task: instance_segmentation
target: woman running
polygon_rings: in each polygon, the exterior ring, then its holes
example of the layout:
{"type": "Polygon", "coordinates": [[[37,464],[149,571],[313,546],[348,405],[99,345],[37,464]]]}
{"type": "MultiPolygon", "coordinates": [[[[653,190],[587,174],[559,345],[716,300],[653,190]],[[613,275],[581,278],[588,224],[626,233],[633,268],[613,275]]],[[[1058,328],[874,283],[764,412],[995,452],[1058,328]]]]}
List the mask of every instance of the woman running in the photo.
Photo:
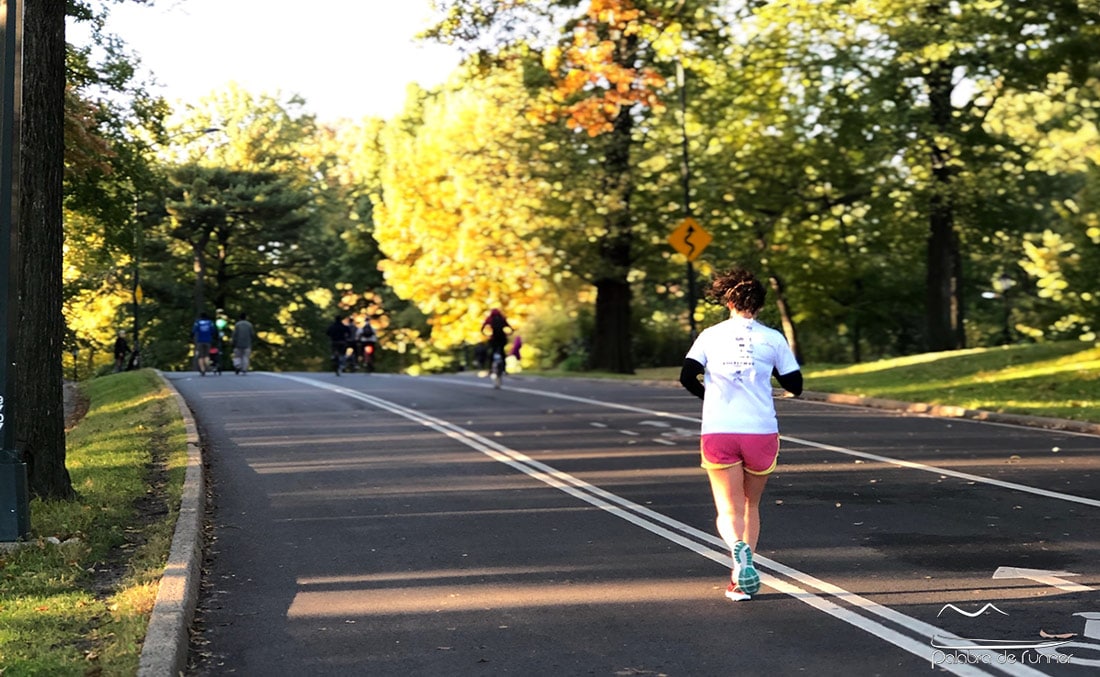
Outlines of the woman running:
{"type": "Polygon", "coordinates": [[[771,379],[773,373],[782,387],[796,396],[802,393],[802,376],[798,363],[782,333],[755,321],[767,295],[764,286],[747,270],[737,268],[715,277],[710,294],[730,310],[730,318],[701,332],[685,358],[680,377],[681,385],[703,400],[700,444],[703,468],[707,471],[717,511],[716,525],[719,535],[731,550],[733,569],[725,596],[735,601],[747,600],[759,590],[760,580],[751,558],[760,533],[760,501],[767,479],[776,467],[779,444],[778,425],[774,406],[771,379]]]}

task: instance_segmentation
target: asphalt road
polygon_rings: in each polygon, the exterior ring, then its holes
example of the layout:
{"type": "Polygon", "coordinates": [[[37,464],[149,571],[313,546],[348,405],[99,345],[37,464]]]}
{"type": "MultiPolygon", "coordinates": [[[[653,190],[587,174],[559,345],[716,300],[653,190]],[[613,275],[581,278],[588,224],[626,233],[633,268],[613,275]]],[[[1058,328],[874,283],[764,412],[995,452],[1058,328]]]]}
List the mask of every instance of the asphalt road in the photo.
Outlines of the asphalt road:
{"type": "Polygon", "coordinates": [[[766,490],[757,563],[765,586],[753,601],[734,603],[723,598],[730,559],[714,533],[712,499],[697,457],[698,401],[676,386],[508,376],[503,391],[472,374],[416,378],[392,375],[266,374],[207,376],[166,374],[187,401],[203,434],[212,524],[188,675],[668,675],[674,677],[749,675],[1092,675],[1100,672],[1100,437],[953,419],[949,420],[788,399],[777,402],[783,439],[779,467],[766,490]]]}

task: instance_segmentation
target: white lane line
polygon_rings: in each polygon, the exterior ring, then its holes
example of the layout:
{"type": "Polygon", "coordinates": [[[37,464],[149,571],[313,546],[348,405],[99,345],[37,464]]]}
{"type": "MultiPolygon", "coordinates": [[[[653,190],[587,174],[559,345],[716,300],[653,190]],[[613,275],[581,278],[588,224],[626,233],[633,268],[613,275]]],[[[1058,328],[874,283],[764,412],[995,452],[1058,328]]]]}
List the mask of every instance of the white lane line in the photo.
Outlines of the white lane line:
{"type": "Polygon", "coordinates": [[[994,571],[992,579],[1027,579],[1068,592],[1090,592],[1094,590],[1090,587],[1064,580],[1065,577],[1073,577],[1079,574],[1062,571],[1053,571],[1003,566],[994,571]]]}
{"type": "MultiPolygon", "coordinates": [[[[933,466],[812,441],[781,434],[781,440],[810,447],[863,459],[871,460],[900,467],[952,477],[1058,500],[1100,508],[1100,500],[1068,494],[990,478],[933,466]]],[[[533,395],[561,399],[584,404],[628,411],[665,418],[699,423],[701,419],[667,412],[661,412],[633,406],[558,393],[522,388],[512,388],[511,390],[533,395]]],[[[439,380],[469,387],[470,383],[453,379],[440,378],[439,380]]]]}
{"type": "MultiPolygon", "coordinates": [[[[938,415],[925,411],[915,411],[901,412],[890,409],[872,408],[879,413],[894,414],[898,416],[919,417],[943,420],[949,425],[966,424],[1012,428],[1018,430],[1025,430],[1036,431],[1037,427],[1018,423],[938,415]]],[[[1058,428],[1040,428],[1040,430],[1058,435],[1097,438],[1097,433],[1058,428]]],[[[820,399],[804,399],[803,401],[826,407],[857,409],[863,410],[867,408],[859,405],[825,401],[820,399]]]]}
{"type": "Polygon", "coordinates": [[[781,436],[783,440],[810,447],[839,453],[860,458],[943,475],[1027,493],[1063,501],[1076,503],[1093,507],[1100,507],[1100,500],[1077,496],[971,474],[919,463],[897,459],[816,442],[788,436],[781,436]]]}
{"type": "MultiPolygon", "coordinates": [[[[356,399],[393,413],[437,431],[527,475],[728,568],[733,563],[721,539],[581,480],[464,428],[420,411],[409,409],[380,398],[332,384],[292,375],[279,374],[275,376],[327,390],[356,399]]],[[[763,583],[776,590],[898,647],[923,660],[931,661],[932,649],[929,642],[932,636],[958,640],[962,638],[765,557],[757,555],[753,558],[763,569],[775,571],[855,607],[851,609],[765,572],[761,574],[763,583]],[[916,638],[861,614],[857,610],[880,617],[912,633],[916,638]]],[[[1019,664],[1000,664],[998,652],[970,650],[978,664],[1015,676],[1028,677],[1044,677],[1044,673],[1019,664]]],[[[991,674],[974,665],[963,662],[936,665],[949,672],[968,677],[991,674]]]]}

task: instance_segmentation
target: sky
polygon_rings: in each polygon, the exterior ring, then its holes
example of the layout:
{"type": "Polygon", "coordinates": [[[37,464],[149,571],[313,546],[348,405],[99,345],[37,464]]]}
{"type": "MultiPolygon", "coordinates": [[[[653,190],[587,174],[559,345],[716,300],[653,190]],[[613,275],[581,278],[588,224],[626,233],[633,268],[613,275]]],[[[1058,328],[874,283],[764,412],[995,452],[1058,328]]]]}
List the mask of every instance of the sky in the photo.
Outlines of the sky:
{"type": "Polygon", "coordinates": [[[457,50],[432,43],[417,43],[412,37],[428,25],[431,0],[175,0],[157,0],[152,7],[126,2],[112,6],[108,31],[121,37],[162,86],[153,89],[172,103],[191,103],[235,81],[253,94],[300,95],[306,99],[305,110],[328,122],[343,118],[357,120],[367,115],[388,118],[402,110],[408,82],[416,82],[426,89],[442,83],[458,63],[457,50]]]}

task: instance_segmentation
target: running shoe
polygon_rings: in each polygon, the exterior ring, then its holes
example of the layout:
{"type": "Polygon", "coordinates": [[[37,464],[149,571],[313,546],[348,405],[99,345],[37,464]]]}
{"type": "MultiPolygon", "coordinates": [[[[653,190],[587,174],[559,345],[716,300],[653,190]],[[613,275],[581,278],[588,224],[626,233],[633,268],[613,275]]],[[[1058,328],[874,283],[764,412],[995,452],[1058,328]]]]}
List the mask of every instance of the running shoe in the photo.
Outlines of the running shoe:
{"type": "Polygon", "coordinates": [[[760,587],[760,577],[753,564],[751,548],[744,541],[738,541],[735,545],[733,550],[734,576],[738,588],[745,593],[752,595],[757,593],[760,587]]]}
{"type": "Polygon", "coordinates": [[[725,595],[728,598],[733,601],[743,601],[750,600],[751,596],[741,591],[733,581],[731,580],[726,590],[725,595]]]}

